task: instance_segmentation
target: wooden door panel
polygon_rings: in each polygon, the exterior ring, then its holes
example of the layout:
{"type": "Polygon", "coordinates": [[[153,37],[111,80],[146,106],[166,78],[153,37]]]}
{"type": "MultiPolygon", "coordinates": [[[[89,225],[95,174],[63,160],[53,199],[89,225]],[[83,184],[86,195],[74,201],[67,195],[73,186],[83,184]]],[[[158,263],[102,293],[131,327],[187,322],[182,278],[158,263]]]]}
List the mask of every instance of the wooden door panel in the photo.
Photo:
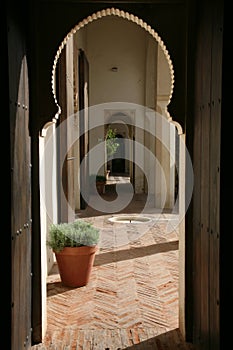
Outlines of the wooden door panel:
{"type": "Polygon", "coordinates": [[[10,111],[11,145],[11,176],[12,191],[11,195],[12,201],[11,224],[12,228],[11,236],[12,246],[11,254],[12,258],[12,299],[11,332],[11,350],[27,349],[31,349],[31,160],[29,128],[29,97],[27,64],[23,39],[19,37],[19,32],[14,30],[14,26],[9,25],[9,48],[10,102],[11,100],[10,111]]]}

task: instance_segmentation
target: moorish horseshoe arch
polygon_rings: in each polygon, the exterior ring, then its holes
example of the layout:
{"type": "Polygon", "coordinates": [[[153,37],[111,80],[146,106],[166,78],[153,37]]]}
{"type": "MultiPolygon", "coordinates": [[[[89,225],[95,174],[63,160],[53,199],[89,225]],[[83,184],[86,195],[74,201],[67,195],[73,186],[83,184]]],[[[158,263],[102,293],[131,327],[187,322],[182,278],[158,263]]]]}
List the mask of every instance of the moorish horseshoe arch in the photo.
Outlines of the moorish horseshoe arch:
{"type": "Polygon", "coordinates": [[[57,64],[62,51],[66,44],[73,34],[75,34],[77,31],[95,20],[97,20],[107,16],[117,16],[121,18],[126,19],[136,24],[141,27],[146,31],[156,40],[163,52],[167,60],[168,65],[170,74],[171,81],[169,98],[168,99],[165,110],[166,116],[168,121],[176,126],[179,135],[183,133],[181,125],[177,122],[173,120],[169,113],[167,109],[168,105],[170,104],[173,93],[174,87],[174,70],[172,62],[170,56],[166,47],[160,36],[158,34],[153,28],[141,19],[134,15],[119,9],[113,8],[107,8],[107,9],[96,12],[86,18],[82,21],[77,24],[66,36],[59,47],[55,56],[52,69],[52,79],[51,77],[52,93],[53,97],[58,110],[55,116],[56,119],[58,119],[61,112],[61,108],[58,102],[55,89],[56,81],[55,77],[56,69],[57,64]]]}
{"type": "Polygon", "coordinates": [[[186,210],[185,203],[185,169],[186,165],[185,136],[183,129],[179,122],[175,121],[170,115],[168,108],[172,98],[174,87],[174,70],[171,58],[165,45],[158,33],[149,25],[137,16],[116,8],[109,8],[96,12],[81,21],[74,28],[73,27],[63,40],[58,49],[53,62],[51,80],[52,93],[57,110],[57,112],[50,122],[44,125],[41,136],[45,136],[47,127],[52,124],[56,124],[61,112],[61,108],[57,99],[56,92],[56,72],[57,64],[63,49],[72,35],[76,33],[80,29],[92,22],[107,16],[117,16],[132,22],[136,24],[149,33],[156,41],[160,47],[167,61],[170,75],[170,91],[164,111],[168,122],[172,124],[176,127],[179,138],[179,148],[180,146],[179,155],[179,179],[183,179],[179,183],[179,213],[180,217],[179,232],[180,235],[179,240],[180,241],[179,248],[179,323],[179,327],[184,336],[185,332],[185,222],[184,218],[186,210]]]}

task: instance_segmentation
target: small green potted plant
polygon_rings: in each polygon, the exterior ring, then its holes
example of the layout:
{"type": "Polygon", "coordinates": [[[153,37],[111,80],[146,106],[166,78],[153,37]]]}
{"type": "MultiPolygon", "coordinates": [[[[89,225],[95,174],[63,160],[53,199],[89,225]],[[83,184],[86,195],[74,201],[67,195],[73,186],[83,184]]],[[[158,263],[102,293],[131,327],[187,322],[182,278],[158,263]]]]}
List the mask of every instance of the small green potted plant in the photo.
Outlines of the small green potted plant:
{"type": "Polygon", "coordinates": [[[105,136],[106,147],[107,155],[107,168],[106,172],[107,174],[107,178],[109,178],[111,166],[111,160],[113,155],[117,152],[118,148],[120,145],[117,138],[116,129],[112,129],[109,125],[105,136]]]}
{"type": "Polygon", "coordinates": [[[116,135],[116,129],[113,129],[109,126],[106,133],[105,139],[106,143],[107,157],[109,158],[116,153],[118,148],[121,145],[118,143],[118,139],[116,135]]]}
{"type": "Polygon", "coordinates": [[[70,223],[51,224],[48,235],[47,244],[53,251],[55,254],[62,283],[69,287],[78,287],[85,286],[89,281],[94,261],[95,255],[98,249],[99,235],[99,229],[95,227],[90,223],[82,219],[78,219],[70,223]]]}

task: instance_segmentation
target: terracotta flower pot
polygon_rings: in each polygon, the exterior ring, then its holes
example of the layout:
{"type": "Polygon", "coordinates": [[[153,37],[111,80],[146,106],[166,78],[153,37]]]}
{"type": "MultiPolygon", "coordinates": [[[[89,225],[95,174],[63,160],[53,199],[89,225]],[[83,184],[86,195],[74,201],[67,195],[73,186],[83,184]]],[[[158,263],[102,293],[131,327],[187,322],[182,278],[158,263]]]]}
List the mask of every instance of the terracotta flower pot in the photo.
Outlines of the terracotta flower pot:
{"type": "Polygon", "coordinates": [[[55,252],[55,254],[62,283],[66,286],[71,287],[79,287],[87,285],[90,279],[91,272],[93,265],[96,251],[98,250],[98,246],[83,246],[79,247],[66,247],[60,252],[55,252]]]}

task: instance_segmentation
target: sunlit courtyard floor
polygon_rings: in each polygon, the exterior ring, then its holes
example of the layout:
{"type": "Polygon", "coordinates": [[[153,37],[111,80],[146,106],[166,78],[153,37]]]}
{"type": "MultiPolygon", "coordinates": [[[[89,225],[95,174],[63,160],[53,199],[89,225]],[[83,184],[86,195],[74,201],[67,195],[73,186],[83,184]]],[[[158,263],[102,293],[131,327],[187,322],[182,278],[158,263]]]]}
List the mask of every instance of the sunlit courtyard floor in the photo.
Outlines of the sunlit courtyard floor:
{"type": "MultiPolygon", "coordinates": [[[[168,349],[192,349],[191,345],[184,342],[179,330],[178,315],[178,290],[179,276],[178,272],[179,246],[178,218],[176,214],[160,213],[152,208],[145,213],[142,211],[146,198],[140,197],[135,198],[125,210],[119,211],[116,215],[122,218],[135,217],[145,217],[149,219],[136,224],[125,220],[118,222],[110,220],[114,215],[110,213],[102,213],[94,208],[89,207],[76,213],[78,218],[83,218],[91,222],[100,229],[100,242],[89,284],[79,288],[69,288],[62,285],[56,263],[47,279],[47,331],[43,343],[32,346],[36,350],[84,350],[155,349],[163,350],[168,349]]],[[[109,196],[106,192],[103,197],[109,196]]]]}

